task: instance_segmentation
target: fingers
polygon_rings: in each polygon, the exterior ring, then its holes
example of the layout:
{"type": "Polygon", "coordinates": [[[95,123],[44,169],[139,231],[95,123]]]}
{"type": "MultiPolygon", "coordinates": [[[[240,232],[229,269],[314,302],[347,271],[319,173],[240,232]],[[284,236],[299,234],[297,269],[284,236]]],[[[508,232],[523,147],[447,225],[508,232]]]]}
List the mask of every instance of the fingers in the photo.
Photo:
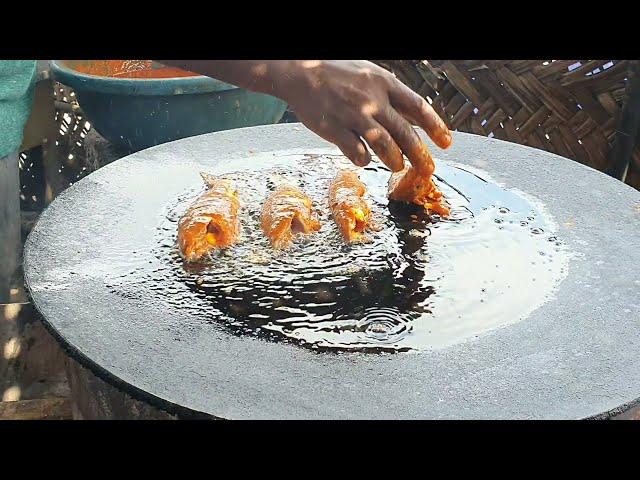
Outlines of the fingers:
{"type": "Polygon", "coordinates": [[[365,166],[369,164],[371,160],[371,156],[369,151],[359,136],[350,129],[346,127],[342,126],[341,122],[336,117],[328,117],[322,116],[322,120],[318,123],[313,117],[308,118],[299,114],[298,117],[306,127],[324,139],[336,145],[347,158],[357,166],[365,166]]]}
{"type": "Polygon", "coordinates": [[[399,113],[418,126],[424,129],[431,139],[441,148],[449,148],[452,139],[450,132],[445,123],[429,104],[426,100],[416,93],[403,83],[399,79],[389,91],[389,98],[392,106],[396,108],[399,113]]]}
{"type": "Polygon", "coordinates": [[[376,118],[381,125],[386,129],[409,160],[413,166],[422,175],[429,176],[433,173],[435,166],[432,157],[427,147],[408,121],[404,118],[390,105],[380,116],[376,118]]]}
{"type": "Polygon", "coordinates": [[[404,160],[402,151],[386,129],[376,121],[371,118],[359,132],[362,137],[385,165],[394,172],[401,171],[404,167],[404,160]]]}
{"type": "Polygon", "coordinates": [[[320,135],[327,140],[332,142],[356,165],[362,167],[367,165],[371,160],[371,156],[361,137],[365,140],[367,144],[381,160],[385,164],[394,172],[401,171],[404,167],[404,160],[402,150],[385,128],[373,119],[369,118],[365,120],[355,121],[350,124],[355,131],[350,130],[346,127],[336,127],[325,129],[320,135]]]}
{"type": "Polygon", "coordinates": [[[326,133],[329,136],[324,138],[333,143],[341,150],[344,155],[352,161],[356,166],[363,167],[369,164],[371,160],[371,155],[360,137],[350,130],[335,128],[326,133]]]}

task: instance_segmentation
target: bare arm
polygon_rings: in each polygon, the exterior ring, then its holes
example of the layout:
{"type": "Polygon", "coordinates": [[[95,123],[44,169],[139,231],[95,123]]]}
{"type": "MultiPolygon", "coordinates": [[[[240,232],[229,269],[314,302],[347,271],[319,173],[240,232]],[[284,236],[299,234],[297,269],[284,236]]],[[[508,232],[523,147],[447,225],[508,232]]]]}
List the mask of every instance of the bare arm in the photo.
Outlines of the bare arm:
{"type": "Polygon", "coordinates": [[[433,161],[426,147],[412,127],[412,124],[422,127],[439,147],[446,148],[451,144],[451,135],[445,124],[426,101],[384,69],[368,61],[287,60],[158,60],[158,62],[213,77],[246,89],[275,96],[287,102],[293,109],[300,121],[317,134],[336,145],[355,165],[364,166],[372,160],[364,141],[392,171],[399,171],[404,167],[403,153],[422,174],[429,175],[433,172],[433,161]]]}

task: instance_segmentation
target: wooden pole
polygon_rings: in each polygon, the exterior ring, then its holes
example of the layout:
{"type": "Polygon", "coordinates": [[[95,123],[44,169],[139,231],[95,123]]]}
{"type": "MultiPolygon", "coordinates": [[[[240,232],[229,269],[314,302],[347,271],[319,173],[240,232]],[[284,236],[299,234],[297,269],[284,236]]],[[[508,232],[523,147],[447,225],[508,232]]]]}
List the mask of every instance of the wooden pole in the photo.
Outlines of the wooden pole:
{"type": "Polygon", "coordinates": [[[17,268],[20,256],[21,239],[20,234],[20,206],[19,191],[20,193],[18,154],[16,153],[0,159],[0,303],[10,303],[10,290],[12,281],[17,268]]]}
{"type": "Polygon", "coordinates": [[[624,182],[626,178],[627,172],[632,159],[638,133],[640,129],[640,61],[632,59],[629,63],[629,72],[627,78],[627,82],[623,106],[608,163],[610,166],[606,172],[611,176],[624,182]]]}

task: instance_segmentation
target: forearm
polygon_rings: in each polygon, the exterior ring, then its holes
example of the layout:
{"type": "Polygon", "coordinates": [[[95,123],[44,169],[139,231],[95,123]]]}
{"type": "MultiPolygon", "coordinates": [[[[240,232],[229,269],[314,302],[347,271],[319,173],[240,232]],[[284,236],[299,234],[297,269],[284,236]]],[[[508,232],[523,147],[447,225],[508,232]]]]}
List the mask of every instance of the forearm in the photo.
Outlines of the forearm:
{"type": "Polygon", "coordinates": [[[157,60],[165,65],[179,68],[215,78],[248,90],[271,95],[281,98],[285,97],[288,86],[300,74],[302,66],[300,61],[290,60],[157,60]]]}

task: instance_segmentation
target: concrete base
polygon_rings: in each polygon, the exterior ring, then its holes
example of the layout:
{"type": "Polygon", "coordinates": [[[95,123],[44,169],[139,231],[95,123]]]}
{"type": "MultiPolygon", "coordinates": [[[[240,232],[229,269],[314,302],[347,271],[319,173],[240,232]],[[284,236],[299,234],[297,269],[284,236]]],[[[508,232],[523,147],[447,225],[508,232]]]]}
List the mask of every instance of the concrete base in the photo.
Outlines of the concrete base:
{"type": "Polygon", "coordinates": [[[125,393],[106,383],[71,358],[67,358],[65,364],[68,379],[71,392],[73,418],[79,420],[176,420],[176,417],[142,402],[136,400],[125,393]]]}

